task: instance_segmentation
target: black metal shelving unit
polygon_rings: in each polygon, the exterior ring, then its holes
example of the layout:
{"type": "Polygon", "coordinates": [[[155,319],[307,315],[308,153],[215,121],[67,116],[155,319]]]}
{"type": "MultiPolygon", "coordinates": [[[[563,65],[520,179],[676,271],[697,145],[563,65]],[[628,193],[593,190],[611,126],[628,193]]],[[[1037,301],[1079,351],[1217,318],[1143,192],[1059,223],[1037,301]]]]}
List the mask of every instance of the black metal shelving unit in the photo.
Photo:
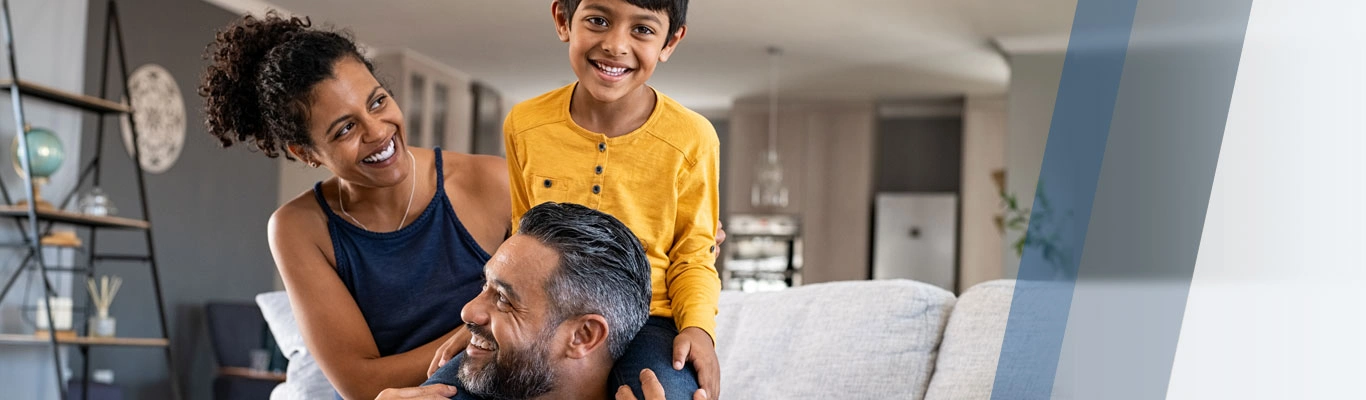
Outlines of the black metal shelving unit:
{"type": "MultiPolygon", "coordinates": [[[[179,399],[181,394],[176,376],[153,240],[144,175],[140,160],[138,131],[129,106],[106,99],[112,46],[119,58],[118,64],[124,95],[129,94],[127,61],[115,0],[107,0],[100,91],[99,97],[67,92],[19,79],[11,14],[8,0],[1,0],[3,7],[0,22],[3,26],[11,77],[0,81],[0,90],[8,91],[11,98],[21,156],[19,160],[26,200],[34,197],[32,169],[27,156],[28,145],[23,100],[31,98],[86,111],[99,115],[96,132],[95,155],[80,171],[77,184],[53,210],[39,209],[36,202],[30,201],[25,205],[14,205],[8,186],[0,180],[0,190],[4,203],[0,207],[0,219],[11,219],[23,234],[23,242],[16,247],[28,250],[24,259],[0,289],[1,300],[25,271],[36,271],[41,277],[45,296],[57,295],[48,273],[83,273],[87,278],[94,277],[99,261],[144,262],[150,270],[162,336],[153,338],[106,338],[89,336],[89,320],[84,318],[84,334],[71,338],[60,338],[56,335],[0,334],[0,343],[51,345],[55,370],[55,381],[63,400],[69,395],[62,378],[62,361],[57,346],[76,346],[82,355],[82,398],[89,395],[90,348],[100,346],[160,348],[165,352],[168,374],[167,379],[173,398],[179,399]],[[110,116],[128,117],[131,130],[134,165],[143,220],[62,211],[70,204],[75,194],[88,182],[93,187],[100,186],[102,153],[106,118],[110,116]],[[88,263],[80,267],[53,267],[44,260],[41,239],[57,223],[88,229],[88,263]],[[146,254],[113,254],[96,252],[96,233],[101,230],[141,231],[145,234],[146,254]]],[[[50,302],[46,302],[48,327],[55,328],[50,302]]],[[[87,310],[92,307],[87,300],[87,310]]]]}

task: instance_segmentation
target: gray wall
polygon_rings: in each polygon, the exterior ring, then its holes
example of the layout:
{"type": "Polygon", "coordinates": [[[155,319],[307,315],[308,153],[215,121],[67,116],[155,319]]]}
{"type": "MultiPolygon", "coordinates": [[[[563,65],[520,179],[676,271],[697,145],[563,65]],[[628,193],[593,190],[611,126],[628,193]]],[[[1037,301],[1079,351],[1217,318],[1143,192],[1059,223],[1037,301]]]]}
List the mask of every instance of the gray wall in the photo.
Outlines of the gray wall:
{"type": "MultiPolygon", "coordinates": [[[[1064,58],[1064,53],[1019,54],[1010,56],[1011,80],[1007,97],[1006,182],[1006,191],[1015,194],[1023,207],[1031,207],[1034,197],[1049,130],[1064,58]]],[[[1011,247],[1022,232],[1006,232],[1003,242],[1003,275],[1007,278],[1014,278],[1018,272],[1019,257],[1011,247]]]]}
{"type": "Polygon", "coordinates": [[[962,146],[962,117],[948,117],[886,118],[879,120],[876,150],[875,192],[958,192],[961,186],[962,146]]]}
{"type": "MultiPolygon", "coordinates": [[[[172,0],[125,0],[118,3],[130,69],[149,63],[161,64],[174,75],[186,102],[187,126],[185,145],[177,163],[166,173],[146,175],[148,202],[173,345],[177,358],[173,374],[191,399],[210,398],[214,363],[203,315],[204,303],[215,300],[252,301],[255,294],[273,289],[274,269],[266,238],[266,221],[276,206],[279,172],[277,163],[242,148],[222,149],[208,136],[203,125],[202,101],[195,91],[206,62],[200,57],[215,31],[235,18],[233,14],[200,1],[172,0]]],[[[114,369],[116,381],[130,398],[147,399],[168,398],[167,373],[162,353],[156,350],[100,348],[91,354],[94,366],[114,369]]],[[[119,335],[152,336],[159,334],[153,292],[145,264],[105,263],[100,272],[125,276],[124,287],[111,312],[118,318],[119,335]]],[[[101,186],[111,194],[122,216],[141,217],[136,199],[136,184],[132,161],[120,141],[108,136],[103,144],[105,173],[101,186]]],[[[86,93],[98,93],[105,1],[91,0],[89,8],[86,62],[86,93]]],[[[140,233],[106,232],[98,238],[100,250],[119,253],[140,251],[143,241],[140,233]]],[[[94,117],[86,120],[86,149],[94,149],[94,117]]],[[[86,150],[81,158],[89,159],[94,153],[86,150]]]]}

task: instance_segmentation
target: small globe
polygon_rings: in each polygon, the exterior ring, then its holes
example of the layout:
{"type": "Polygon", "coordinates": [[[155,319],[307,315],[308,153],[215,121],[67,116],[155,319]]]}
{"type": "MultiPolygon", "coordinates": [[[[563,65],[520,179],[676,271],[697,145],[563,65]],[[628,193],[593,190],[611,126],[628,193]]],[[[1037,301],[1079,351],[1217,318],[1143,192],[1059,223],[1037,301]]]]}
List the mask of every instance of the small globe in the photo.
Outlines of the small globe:
{"type": "MultiPolygon", "coordinates": [[[[64,161],[64,151],[60,138],[48,129],[34,127],[28,130],[27,137],[32,173],[33,177],[49,177],[56,172],[64,161]]],[[[20,146],[17,134],[12,144],[14,161],[16,169],[22,173],[22,165],[19,158],[20,146]]]]}

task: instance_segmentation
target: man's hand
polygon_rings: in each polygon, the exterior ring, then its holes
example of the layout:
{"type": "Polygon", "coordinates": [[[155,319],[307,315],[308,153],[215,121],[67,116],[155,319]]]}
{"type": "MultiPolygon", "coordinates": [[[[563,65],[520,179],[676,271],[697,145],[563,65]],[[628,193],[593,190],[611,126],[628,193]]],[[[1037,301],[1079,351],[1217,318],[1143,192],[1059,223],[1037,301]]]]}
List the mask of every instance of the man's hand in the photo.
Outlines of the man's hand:
{"type": "Polygon", "coordinates": [[[441,367],[465,349],[471,338],[470,332],[462,327],[456,329],[456,333],[440,346],[436,352],[430,364],[427,373],[428,379],[441,367]]]}
{"type": "Polygon", "coordinates": [[[691,362],[696,370],[698,375],[697,379],[700,387],[713,399],[719,399],[719,386],[720,382],[719,365],[712,339],[709,334],[697,327],[689,327],[682,330],[675,338],[673,356],[674,362],[673,366],[675,370],[682,370],[687,362],[691,362]]]}
{"type": "MultiPolygon", "coordinates": [[[[645,369],[640,372],[640,379],[645,400],[666,400],[665,392],[660,382],[651,370],[645,369]]],[[[628,385],[621,385],[615,396],[615,400],[637,400],[628,385]]],[[[693,396],[693,400],[707,400],[708,398],[705,389],[698,389],[693,396]]]]}
{"type": "Polygon", "coordinates": [[[428,386],[394,389],[393,388],[382,391],[376,398],[376,400],[445,400],[455,396],[458,390],[453,386],[441,384],[436,384],[428,386]]]}

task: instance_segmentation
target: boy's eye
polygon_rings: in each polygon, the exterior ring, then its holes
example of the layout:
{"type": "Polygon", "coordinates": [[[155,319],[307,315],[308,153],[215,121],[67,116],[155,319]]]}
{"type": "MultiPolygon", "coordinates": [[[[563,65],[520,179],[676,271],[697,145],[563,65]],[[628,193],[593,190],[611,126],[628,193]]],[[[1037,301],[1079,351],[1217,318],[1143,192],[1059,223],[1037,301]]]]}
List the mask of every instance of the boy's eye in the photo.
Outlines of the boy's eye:
{"type": "Polygon", "coordinates": [[[600,17],[588,17],[585,21],[592,25],[603,26],[607,26],[607,19],[600,17]]]}
{"type": "Polygon", "coordinates": [[[640,34],[646,35],[650,35],[654,33],[654,30],[648,27],[644,26],[639,26],[635,28],[635,33],[640,34]]]}

